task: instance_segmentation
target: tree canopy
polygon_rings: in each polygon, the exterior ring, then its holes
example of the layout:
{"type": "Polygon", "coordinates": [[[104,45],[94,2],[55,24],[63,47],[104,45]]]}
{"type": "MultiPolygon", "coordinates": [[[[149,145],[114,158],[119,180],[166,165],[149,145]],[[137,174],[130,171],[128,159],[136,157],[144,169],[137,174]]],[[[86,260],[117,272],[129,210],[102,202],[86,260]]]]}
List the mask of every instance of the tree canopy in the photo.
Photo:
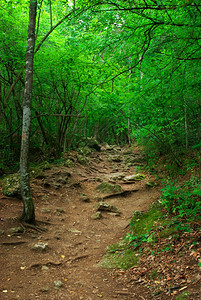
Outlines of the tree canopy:
{"type": "MultiPolygon", "coordinates": [[[[201,35],[201,6],[198,0],[194,1],[189,0],[157,1],[146,0],[138,1],[63,1],[40,0],[37,7],[35,58],[34,67],[32,112],[31,147],[49,155],[58,153],[77,146],[83,137],[94,136],[101,142],[116,143],[126,143],[132,141],[141,142],[154,152],[171,152],[175,159],[177,151],[183,151],[192,147],[199,148],[201,140],[200,124],[201,120],[200,81],[201,35]]],[[[1,157],[11,164],[19,158],[22,120],[22,102],[24,86],[24,74],[27,38],[29,0],[0,0],[1,23],[0,28],[0,103],[1,157]]]]}

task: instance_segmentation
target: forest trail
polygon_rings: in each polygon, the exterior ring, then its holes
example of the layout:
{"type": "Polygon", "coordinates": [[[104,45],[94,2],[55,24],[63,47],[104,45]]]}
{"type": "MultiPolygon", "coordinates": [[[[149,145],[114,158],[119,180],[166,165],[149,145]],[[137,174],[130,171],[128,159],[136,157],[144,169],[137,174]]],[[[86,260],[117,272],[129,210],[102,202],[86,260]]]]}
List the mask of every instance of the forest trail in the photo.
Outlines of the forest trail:
{"type": "Polygon", "coordinates": [[[89,165],[83,165],[78,162],[77,154],[72,152],[70,157],[74,162],[74,166],[70,168],[63,165],[53,167],[45,171],[44,178],[32,179],[31,184],[36,210],[36,217],[39,227],[47,228],[47,231],[38,231],[28,228],[22,233],[11,233],[9,229],[21,226],[19,222],[14,218],[22,212],[22,204],[18,199],[6,197],[0,193],[0,201],[1,217],[0,228],[2,232],[0,239],[1,280],[0,287],[0,299],[19,299],[23,300],[44,299],[97,299],[101,298],[106,300],[113,299],[147,299],[142,296],[138,296],[113,279],[112,270],[101,268],[98,263],[104,255],[107,246],[116,242],[126,234],[132,213],[136,210],[145,211],[153,201],[159,197],[159,188],[155,187],[151,189],[146,188],[146,182],[153,179],[148,173],[145,179],[139,182],[125,183],[122,178],[136,173],[142,159],[140,151],[136,148],[131,152],[116,147],[104,149],[100,152],[95,151],[88,155],[89,165]],[[103,181],[120,184],[123,190],[132,191],[124,195],[117,195],[108,198],[104,201],[118,208],[121,214],[105,211],[101,212],[102,218],[96,220],[92,217],[96,212],[96,208],[99,198],[109,194],[97,192],[96,187],[103,181]],[[38,243],[49,244],[46,251],[33,251],[32,246],[38,243]]]}

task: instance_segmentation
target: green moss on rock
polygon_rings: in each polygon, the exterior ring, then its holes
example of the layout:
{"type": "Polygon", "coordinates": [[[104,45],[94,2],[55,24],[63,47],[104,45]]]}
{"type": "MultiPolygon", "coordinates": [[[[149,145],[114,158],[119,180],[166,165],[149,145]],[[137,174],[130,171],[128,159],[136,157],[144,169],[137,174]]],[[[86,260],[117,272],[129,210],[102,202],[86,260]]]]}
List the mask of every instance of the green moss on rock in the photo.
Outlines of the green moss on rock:
{"type": "Polygon", "coordinates": [[[122,191],[122,189],[120,185],[116,184],[114,185],[109,183],[105,181],[104,181],[96,187],[96,190],[100,191],[98,192],[107,193],[118,193],[122,191]]]}
{"type": "Polygon", "coordinates": [[[78,162],[82,165],[88,165],[89,163],[89,159],[88,158],[84,156],[78,155],[77,158],[78,162]]]}
{"type": "Polygon", "coordinates": [[[123,269],[127,269],[135,265],[137,265],[138,259],[138,258],[135,251],[132,250],[134,249],[129,248],[127,244],[125,242],[119,241],[121,242],[112,245],[107,248],[107,251],[105,255],[101,261],[99,262],[99,266],[100,266],[104,268],[112,268],[110,269],[116,268],[123,269]]]}
{"type": "Polygon", "coordinates": [[[8,176],[2,180],[2,186],[1,184],[2,189],[2,193],[7,196],[20,197],[20,175],[17,173],[16,173],[8,176]]]}
{"type": "Polygon", "coordinates": [[[130,175],[125,177],[124,180],[125,181],[140,181],[146,178],[146,176],[142,174],[138,173],[139,174],[130,175]]]}
{"type": "Polygon", "coordinates": [[[74,167],[74,163],[71,159],[67,159],[64,163],[64,167],[65,166],[69,168],[73,168],[74,167]]]}

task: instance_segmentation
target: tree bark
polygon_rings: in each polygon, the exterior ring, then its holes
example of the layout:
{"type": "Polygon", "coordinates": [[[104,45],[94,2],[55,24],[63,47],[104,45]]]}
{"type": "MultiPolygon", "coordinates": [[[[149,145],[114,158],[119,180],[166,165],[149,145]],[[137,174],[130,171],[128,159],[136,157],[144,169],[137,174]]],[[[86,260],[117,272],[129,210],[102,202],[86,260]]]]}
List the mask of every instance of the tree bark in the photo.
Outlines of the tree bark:
{"type": "Polygon", "coordinates": [[[37,4],[37,0],[30,0],[29,13],[28,38],[26,57],[25,80],[25,85],[23,103],[23,116],[22,135],[21,146],[20,169],[20,178],[21,194],[24,206],[23,214],[20,219],[28,223],[35,223],[35,211],[30,189],[29,166],[29,148],[31,125],[31,109],[32,97],[33,75],[34,49],[35,49],[35,30],[36,18],[37,4]]]}

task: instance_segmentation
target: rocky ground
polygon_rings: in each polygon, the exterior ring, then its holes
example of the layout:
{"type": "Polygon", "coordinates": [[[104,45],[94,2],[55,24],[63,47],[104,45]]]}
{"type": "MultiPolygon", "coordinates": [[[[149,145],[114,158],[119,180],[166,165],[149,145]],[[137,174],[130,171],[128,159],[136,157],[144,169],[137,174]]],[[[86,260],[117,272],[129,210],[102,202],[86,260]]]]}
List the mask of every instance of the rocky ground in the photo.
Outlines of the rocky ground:
{"type": "MultiPolygon", "coordinates": [[[[124,237],[128,229],[130,219],[134,211],[146,211],[151,203],[159,198],[160,192],[159,185],[148,189],[147,186],[156,179],[147,173],[145,178],[134,178],[129,176],[139,174],[143,159],[138,148],[132,151],[115,147],[105,147],[99,152],[83,153],[79,154],[72,152],[66,156],[65,160],[55,165],[46,167],[42,174],[37,175],[31,179],[31,187],[36,210],[37,225],[33,227],[27,227],[15,218],[22,213],[22,205],[20,199],[13,197],[8,197],[0,193],[0,252],[1,268],[0,299],[19,299],[23,300],[42,299],[141,299],[153,299],[146,287],[139,282],[135,282],[131,277],[131,273],[120,272],[100,267],[99,263],[104,255],[106,247],[124,237]]],[[[175,299],[173,295],[167,295],[167,299],[175,299]]],[[[156,299],[166,299],[166,295],[160,298],[156,299]]]]}

